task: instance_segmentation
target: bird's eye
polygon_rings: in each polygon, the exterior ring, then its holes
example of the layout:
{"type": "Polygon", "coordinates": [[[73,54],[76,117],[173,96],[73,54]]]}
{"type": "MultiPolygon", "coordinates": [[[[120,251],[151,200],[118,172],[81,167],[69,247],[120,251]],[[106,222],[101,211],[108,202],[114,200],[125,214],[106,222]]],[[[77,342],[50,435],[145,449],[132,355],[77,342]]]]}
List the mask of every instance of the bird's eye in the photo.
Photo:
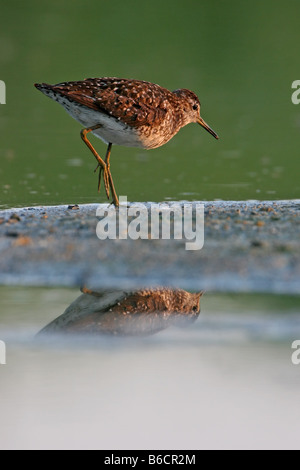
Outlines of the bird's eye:
{"type": "Polygon", "coordinates": [[[193,110],[197,110],[198,109],[198,105],[196,104],[193,105],[193,110]]]}
{"type": "Polygon", "coordinates": [[[192,310],[195,312],[199,311],[198,310],[198,306],[193,306],[192,310]]]}

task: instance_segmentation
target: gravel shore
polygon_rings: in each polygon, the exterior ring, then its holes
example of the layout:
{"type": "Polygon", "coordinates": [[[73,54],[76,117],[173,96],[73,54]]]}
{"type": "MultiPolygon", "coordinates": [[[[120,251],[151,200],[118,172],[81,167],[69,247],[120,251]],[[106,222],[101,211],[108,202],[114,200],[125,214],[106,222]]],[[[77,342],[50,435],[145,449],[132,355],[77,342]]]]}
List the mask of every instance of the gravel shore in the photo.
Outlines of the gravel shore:
{"type": "MultiPolygon", "coordinates": [[[[96,288],[134,289],[146,286],[165,285],[191,290],[202,289],[227,292],[265,292],[295,294],[300,294],[300,245],[299,200],[285,201],[227,201],[205,202],[205,234],[204,247],[199,250],[187,251],[185,239],[175,240],[148,239],[144,240],[99,240],[96,235],[96,228],[100,218],[96,216],[96,208],[109,208],[107,204],[93,204],[76,206],[51,206],[11,209],[0,211],[0,285],[80,286],[85,285],[96,288]]],[[[166,211],[176,203],[161,204],[160,211],[166,211]]],[[[196,203],[183,202],[179,203],[195,210],[196,203]]],[[[151,204],[146,202],[149,212],[151,204]]]]}

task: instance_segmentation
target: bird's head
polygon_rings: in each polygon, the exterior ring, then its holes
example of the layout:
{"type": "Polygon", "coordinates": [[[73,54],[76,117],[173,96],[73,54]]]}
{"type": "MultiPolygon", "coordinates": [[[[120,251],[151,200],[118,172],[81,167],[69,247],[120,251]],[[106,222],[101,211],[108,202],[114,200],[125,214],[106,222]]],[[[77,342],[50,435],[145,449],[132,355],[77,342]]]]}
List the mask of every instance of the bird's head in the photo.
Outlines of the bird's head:
{"type": "Polygon", "coordinates": [[[197,293],[191,293],[179,289],[175,291],[176,296],[176,300],[174,301],[175,309],[179,313],[195,316],[193,315],[199,315],[200,311],[200,299],[204,293],[204,290],[197,293]]]}
{"type": "Polygon", "coordinates": [[[182,103],[184,103],[183,107],[184,111],[186,124],[194,122],[199,124],[218,140],[218,136],[208,124],[201,118],[200,113],[201,104],[196,94],[191,91],[187,89],[179,89],[172,92],[180,98],[182,103]]]}
{"type": "Polygon", "coordinates": [[[205,291],[201,291],[197,293],[190,293],[185,291],[177,290],[176,295],[176,299],[174,311],[174,325],[178,327],[184,327],[189,325],[195,321],[199,317],[200,311],[200,300],[205,291]]]}

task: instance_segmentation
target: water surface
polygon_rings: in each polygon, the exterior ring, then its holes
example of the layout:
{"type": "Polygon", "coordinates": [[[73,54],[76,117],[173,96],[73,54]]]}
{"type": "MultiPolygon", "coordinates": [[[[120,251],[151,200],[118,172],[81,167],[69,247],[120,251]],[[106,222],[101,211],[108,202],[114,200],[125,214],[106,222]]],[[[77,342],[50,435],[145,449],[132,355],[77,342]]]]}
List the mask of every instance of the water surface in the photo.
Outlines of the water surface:
{"type": "Polygon", "coordinates": [[[1,422],[0,429],[0,448],[74,448],[120,448],[125,449],[152,448],[156,449],[229,448],[299,448],[297,427],[300,417],[299,401],[300,367],[291,363],[291,342],[300,338],[300,297],[257,295],[218,295],[208,292],[202,300],[202,313],[197,322],[185,329],[171,328],[153,336],[136,338],[115,338],[105,337],[90,341],[67,338],[34,339],[34,335],[41,327],[61,313],[80,293],[74,289],[0,288],[0,335],[7,343],[7,365],[0,367],[1,398],[0,403],[1,422]]]}
{"type": "MultiPolygon", "coordinates": [[[[291,103],[291,82],[299,78],[299,56],[296,45],[299,38],[298,18],[300,13],[299,2],[291,1],[288,8],[283,4],[267,1],[237,2],[160,2],[154,0],[141,10],[119,0],[111,4],[90,0],[88,7],[78,0],[62,2],[54,0],[46,5],[36,0],[14,0],[1,4],[0,63],[0,79],[5,81],[7,88],[7,105],[0,105],[0,206],[7,207],[47,204],[104,202],[104,194],[97,196],[97,178],[93,175],[94,159],[79,138],[80,125],[71,119],[59,105],[49,100],[33,87],[33,83],[45,81],[52,83],[98,76],[117,76],[149,80],[171,89],[190,88],[199,95],[204,119],[218,132],[221,138],[218,142],[196,124],[186,127],[167,146],[151,151],[114,147],[111,161],[118,194],[127,195],[130,201],[195,200],[289,199],[299,197],[299,141],[300,107],[291,103]]],[[[93,139],[100,154],[104,154],[105,146],[99,139],[93,139]]]]}

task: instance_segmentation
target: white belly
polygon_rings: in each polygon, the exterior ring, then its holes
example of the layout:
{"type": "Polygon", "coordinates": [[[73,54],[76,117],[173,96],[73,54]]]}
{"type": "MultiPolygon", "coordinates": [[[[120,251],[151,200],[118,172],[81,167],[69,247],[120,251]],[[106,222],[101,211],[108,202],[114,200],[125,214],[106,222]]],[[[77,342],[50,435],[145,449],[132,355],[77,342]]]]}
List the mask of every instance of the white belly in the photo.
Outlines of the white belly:
{"type": "Polygon", "coordinates": [[[102,113],[86,107],[74,102],[69,101],[65,97],[55,94],[51,91],[47,90],[47,95],[62,105],[69,114],[86,128],[100,124],[102,127],[94,131],[93,134],[102,139],[106,143],[110,143],[118,145],[133,147],[143,147],[143,145],[136,130],[125,124],[119,120],[102,113]]]}

